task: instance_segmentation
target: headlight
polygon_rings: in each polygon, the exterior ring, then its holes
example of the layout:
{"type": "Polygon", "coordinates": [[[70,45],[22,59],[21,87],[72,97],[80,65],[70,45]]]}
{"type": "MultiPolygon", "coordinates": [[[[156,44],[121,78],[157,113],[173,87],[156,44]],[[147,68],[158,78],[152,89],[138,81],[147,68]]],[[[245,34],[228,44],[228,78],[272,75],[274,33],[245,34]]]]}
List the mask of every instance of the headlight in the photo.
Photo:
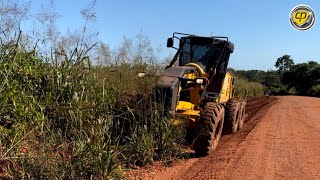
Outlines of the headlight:
{"type": "Polygon", "coordinates": [[[203,85],[204,85],[204,79],[196,79],[196,84],[203,85]]]}
{"type": "Polygon", "coordinates": [[[205,85],[209,83],[209,80],[206,78],[199,78],[195,79],[194,83],[200,85],[205,85]]]}

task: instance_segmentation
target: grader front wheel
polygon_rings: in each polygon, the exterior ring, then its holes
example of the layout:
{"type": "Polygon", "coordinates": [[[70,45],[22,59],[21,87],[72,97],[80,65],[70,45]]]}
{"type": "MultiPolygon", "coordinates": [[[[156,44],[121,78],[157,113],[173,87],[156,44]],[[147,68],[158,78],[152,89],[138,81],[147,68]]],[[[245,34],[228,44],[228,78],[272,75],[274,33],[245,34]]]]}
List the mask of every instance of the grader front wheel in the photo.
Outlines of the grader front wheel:
{"type": "Polygon", "coordinates": [[[197,136],[195,137],[194,148],[195,152],[197,156],[204,156],[208,154],[212,151],[216,149],[217,146],[221,136],[224,120],[224,109],[222,105],[216,103],[210,102],[211,103],[207,103],[202,112],[201,115],[197,130],[197,136]]]}

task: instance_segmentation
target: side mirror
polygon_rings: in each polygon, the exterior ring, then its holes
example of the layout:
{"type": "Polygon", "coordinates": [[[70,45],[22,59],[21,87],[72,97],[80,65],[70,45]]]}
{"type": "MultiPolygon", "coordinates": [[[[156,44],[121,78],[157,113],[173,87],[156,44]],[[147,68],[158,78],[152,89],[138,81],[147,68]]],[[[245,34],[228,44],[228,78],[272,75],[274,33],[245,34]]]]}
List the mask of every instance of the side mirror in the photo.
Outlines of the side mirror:
{"type": "Polygon", "coordinates": [[[174,42],[173,38],[168,38],[167,41],[167,47],[169,48],[173,47],[174,42]]]}

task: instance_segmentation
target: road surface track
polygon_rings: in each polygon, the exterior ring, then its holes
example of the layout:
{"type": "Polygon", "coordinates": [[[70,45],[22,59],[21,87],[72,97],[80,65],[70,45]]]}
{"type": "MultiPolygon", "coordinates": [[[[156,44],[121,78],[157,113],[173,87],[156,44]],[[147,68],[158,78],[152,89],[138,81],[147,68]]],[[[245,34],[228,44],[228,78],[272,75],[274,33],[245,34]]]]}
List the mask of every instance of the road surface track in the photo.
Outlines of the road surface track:
{"type": "Polygon", "coordinates": [[[223,136],[216,151],[203,158],[193,158],[176,164],[153,177],[155,179],[309,179],[320,179],[320,98],[303,97],[293,96],[276,97],[278,99],[255,114],[250,114],[249,108],[249,117],[243,128],[238,132],[232,135],[227,135],[223,136]]]}

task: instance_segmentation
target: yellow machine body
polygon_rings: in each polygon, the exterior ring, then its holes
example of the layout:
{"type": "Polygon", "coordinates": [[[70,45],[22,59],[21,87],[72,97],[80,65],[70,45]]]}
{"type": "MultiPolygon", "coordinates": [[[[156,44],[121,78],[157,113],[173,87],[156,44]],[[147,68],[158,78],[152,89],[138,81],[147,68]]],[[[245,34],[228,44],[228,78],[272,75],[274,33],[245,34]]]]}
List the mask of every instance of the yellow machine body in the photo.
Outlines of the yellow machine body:
{"type": "Polygon", "coordinates": [[[157,93],[158,99],[161,99],[164,106],[164,111],[172,120],[172,124],[179,124],[183,122],[186,127],[186,140],[192,147],[197,155],[205,155],[216,148],[222,133],[222,129],[225,127],[235,132],[238,127],[241,128],[243,121],[240,120],[244,111],[245,101],[238,101],[234,97],[234,79],[231,74],[227,72],[227,68],[230,55],[234,49],[234,45],[226,37],[210,36],[212,37],[199,36],[181,33],[174,33],[172,38],[168,38],[167,47],[172,47],[178,50],[170,63],[165,70],[157,85],[157,93]],[[174,38],[179,40],[179,47],[174,47],[174,38]]]}
{"type": "MultiPolygon", "coordinates": [[[[179,100],[176,107],[176,116],[180,119],[185,119],[187,118],[192,121],[196,121],[200,116],[201,104],[200,105],[201,92],[204,88],[200,85],[189,90],[190,96],[190,101],[183,101],[179,100]]],[[[233,97],[234,88],[233,84],[234,80],[234,77],[228,72],[227,72],[223,81],[222,88],[220,93],[220,97],[215,100],[216,103],[222,103],[222,104],[226,103],[229,99],[233,97]]],[[[208,78],[209,76],[208,74],[204,72],[204,71],[199,65],[192,63],[186,65],[188,66],[192,66],[197,67],[198,71],[184,75],[184,78],[193,79],[200,78],[198,77],[204,78],[208,78]]],[[[180,86],[178,95],[179,93],[180,95],[181,88],[180,86]]]]}
{"type": "Polygon", "coordinates": [[[225,37],[202,37],[191,35],[179,38],[176,35],[181,33],[174,33],[173,38],[169,38],[167,44],[168,48],[173,46],[173,39],[179,39],[180,42],[178,50],[170,65],[168,65],[158,84],[159,99],[163,100],[166,112],[174,119],[189,119],[193,121],[197,121],[205,104],[209,102],[214,102],[220,104],[226,103],[229,99],[233,97],[233,82],[234,78],[226,71],[230,53],[233,53],[233,44],[225,37]]]}
{"type": "Polygon", "coordinates": [[[229,99],[233,98],[234,87],[233,83],[234,85],[234,77],[228,72],[227,72],[223,82],[222,89],[220,95],[220,99],[219,103],[226,103],[229,99]]]}

